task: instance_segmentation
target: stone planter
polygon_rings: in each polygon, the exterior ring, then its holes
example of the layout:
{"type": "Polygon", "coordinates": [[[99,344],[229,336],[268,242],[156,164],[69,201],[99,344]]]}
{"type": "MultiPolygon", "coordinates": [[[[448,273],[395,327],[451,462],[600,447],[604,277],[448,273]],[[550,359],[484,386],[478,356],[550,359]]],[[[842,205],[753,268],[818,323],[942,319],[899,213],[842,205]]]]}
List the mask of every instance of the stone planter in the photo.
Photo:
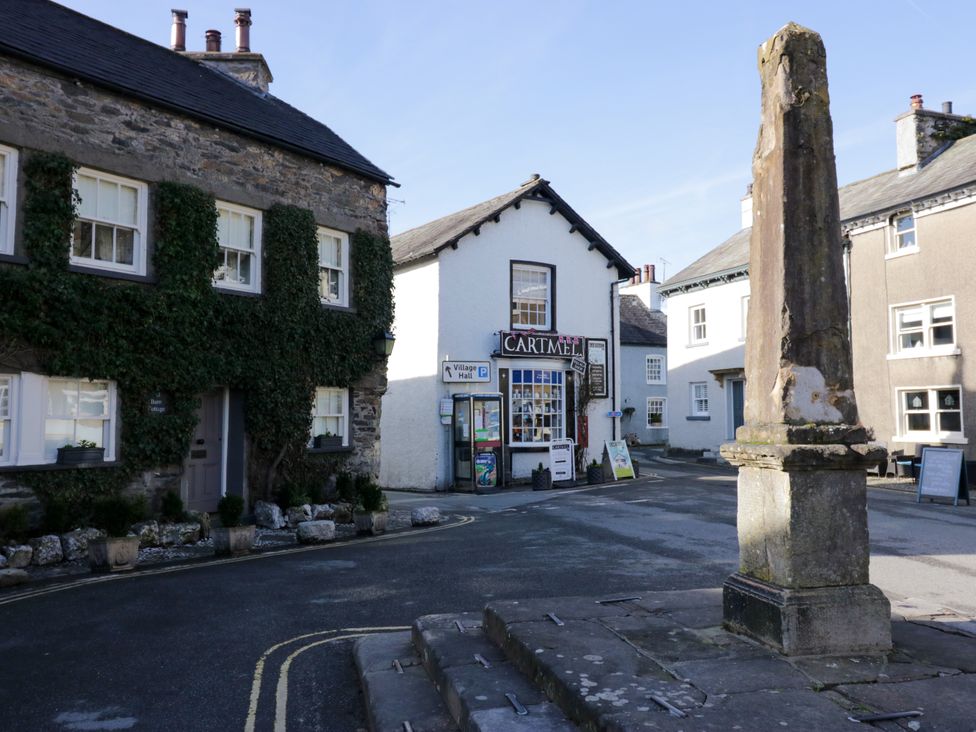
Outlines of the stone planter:
{"type": "Polygon", "coordinates": [[[386,531],[388,519],[388,512],[384,511],[376,512],[354,511],[353,518],[358,533],[376,535],[384,533],[386,531]]]}
{"type": "Polygon", "coordinates": [[[586,476],[587,474],[587,483],[590,485],[595,485],[603,482],[603,466],[599,464],[595,465],[592,464],[587,466],[586,476]]]}
{"type": "Polygon", "coordinates": [[[105,447],[62,447],[57,449],[57,463],[61,465],[72,465],[101,462],[104,460],[105,447]]]}
{"type": "Polygon", "coordinates": [[[313,440],[313,446],[315,449],[334,448],[342,447],[342,436],[334,436],[316,435],[313,440]]]}
{"type": "Polygon", "coordinates": [[[246,525],[241,526],[211,529],[215,556],[237,556],[247,554],[253,548],[255,537],[255,525],[246,525]]]}
{"type": "Polygon", "coordinates": [[[533,470],[532,475],[532,486],[533,490],[548,490],[552,488],[552,478],[551,471],[548,467],[541,470],[533,470]]]}
{"type": "Polygon", "coordinates": [[[125,571],[134,569],[138,561],[139,537],[133,536],[115,537],[93,540],[89,542],[88,548],[90,565],[93,572],[112,572],[125,571]]]}

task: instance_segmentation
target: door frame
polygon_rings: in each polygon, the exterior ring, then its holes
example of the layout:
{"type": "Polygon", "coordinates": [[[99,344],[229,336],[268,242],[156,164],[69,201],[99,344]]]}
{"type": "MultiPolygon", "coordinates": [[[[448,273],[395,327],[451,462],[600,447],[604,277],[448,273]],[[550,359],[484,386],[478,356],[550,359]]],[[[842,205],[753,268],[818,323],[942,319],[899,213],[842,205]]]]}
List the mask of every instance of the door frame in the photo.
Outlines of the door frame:
{"type": "Polygon", "coordinates": [[[726,377],[725,382],[727,394],[727,412],[726,429],[727,439],[735,440],[735,403],[734,384],[737,382],[742,384],[742,415],[744,424],[745,400],[745,378],[741,377],[726,377]]]}

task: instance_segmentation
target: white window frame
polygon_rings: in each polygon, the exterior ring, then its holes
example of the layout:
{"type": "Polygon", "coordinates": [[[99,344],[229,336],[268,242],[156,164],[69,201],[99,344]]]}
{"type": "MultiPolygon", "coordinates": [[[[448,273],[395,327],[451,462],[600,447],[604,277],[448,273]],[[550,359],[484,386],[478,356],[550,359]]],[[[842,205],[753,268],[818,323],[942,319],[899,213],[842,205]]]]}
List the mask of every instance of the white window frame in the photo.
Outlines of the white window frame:
{"type": "Polygon", "coordinates": [[[708,381],[690,382],[689,386],[690,394],[690,415],[694,417],[706,417],[710,416],[710,407],[708,391],[708,381]],[[704,409],[699,408],[703,405],[704,409]],[[699,386],[701,390],[699,393],[699,386]]]}
{"type": "Polygon", "coordinates": [[[553,439],[563,439],[566,434],[566,372],[557,369],[520,366],[511,369],[509,382],[510,394],[510,405],[508,410],[509,444],[513,447],[548,447],[553,439]],[[524,382],[516,384],[514,378],[514,371],[530,372],[534,375],[531,385],[524,382]],[[545,416],[550,416],[550,439],[535,440],[536,430],[545,430],[545,416]],[[535,384],[534,377],[535,372],[550,372],[550,382],[535,384]],[[542,426],[535,427],[535,416],[543,416],[542,426]],[[560,374],[558,384],[553,384],[552,374],[560,374]],[[525,396],[525,386],[532,386],[531,396],[525,396]],[[558,424],[553,424],[552,415],[558,415],[558,424]],[[526,416],[532,421],[529,426],[524,425],[526,416]],[[536,386],[540,387],[541,395],[536,397],[536,386]],[[549,389],[549,398],[544,393],[547,385],[549,389]],[[516,440],[516,428],[521,432],[516,440]],[[531,440],[523,439],[527,434],[531,436],[531,440]],[[551,411],[545,412],[547,402],[551,411]]]}
{"type": "Polygon", "coordinates": [[[662,429],[667,428],[667,399],[664,397],[646,397],[646,423],[647,429],[662,429]],[[651,413],[659,413],[661,416],[661,422],[658,424],[651,424],[651,413]],[[652,412],[652,402],[660,402],[660,412],[652,412]]]}
{"type": "MultiPolygon", "coordinates": [[[[47,398],[44,404],[44,457],[47,462],[57,462],[57,448],[64,445],[57,445],[53,453],[49,453],[46,446],[47,438],[47,421],[52,419],[77,422],[82,421],[102,421],[101,436],[96,446],[105,448],[105,461],[114,458],[114,439],[116,411],[115,383],[105,379],[91,379],[56,376],[46,378],[47,393],[49,397],[51,388],[59,383],[78,383],[80,391],[80,384],[104,384],[106,392],[106,414],[101,417],[92,416],[84,417],[79,414],[74,417],[50,414],[47,398]]],[[[75,437],[69,444],[77,444],[77,424],[75,430],[75,437]]]]}
{"type": "Polygon", "coordinates": [[[646,383],[649,385],[662,385],[666,383],[666,357],[662,354],[647,354],[645,358],[645,369],[646,383]],[[652,363],[656,362],[659,375],[657,379],[652,378],[652,363]]]}
{"type": "MultiPolygon", "coordinates": [[[[99,181],[135,188],[137,193],[136,225],[133,231],[133,260],[131,265],[95,259],[93,254],[95,245],[93,240],[91,257],[79,257],[74,254],[74,226],[69,243],[69,262],[73,265],[90,269],[124,273],[145,276],[147,267],[148,195],[148,186],[146,182],[119,176],[89,168],[79,168],[73,176],[73,189],[78,192],[78,177],[83,176],[96,179],[96,188],[99,181]]],[[[80,216],[80,210],[75,220],[89,222],[93,225],[93,237],[95,226],[102,225],[131,229],[129,224],[104,218],[80,216]]]]}
{"type": "Polygon", "coordinates": [[[15,456],[17,449],[17,434],[19,423],[17,417],[17,378],[16,374],[2,373],[0,377],[0,465],[10,465],[15,464],[15,456]],[[6,403],[4,404],[2,397],[2,390],[6,391],[6,403]]]}
{"type": "Polygon", "coordinates": [[[223,264],[214,271],[213,284],[215,288],[224,290],[257,294],[261,293],[263,265],[262,230],[262,211],[220,200],[215,202],[218,218],[221,210],[246,216],[253,217],[253,249],[249,251],[232,246],[226,246],[218,241],[220,252],[222,258],[225,250],[250,254],[252,259],[251,282],[246,285],[217,278],[223,264]]]}
{"type": "Polygon", "coordinates": [[[689,345],[702,345],[707,344],[707,317],[706,306],[703,304],[700,304],[689,307],[688,312],[689,336],[689,345]],[[696,322],[696,314],[701,311],[701,320],[696,322]]]}
{"type": "Polygon", "coordinates": [[[312,447],[316,434],[315,419],[339,418],[341,426],[341,434],[335,435],[342,437],[342,447],[348,447],[350,443],[350,433],[351,407],[350,392],[348,388],[322,386],[315,389],[312,406],[312,419],[308,446],[312,447]],[[339,413],[318,413],[318,406],[319,399],[323,392],[338,393],[340,397],[340,402],[343,410],[339,413]]]}
{"type": "MultiPolygon", "coordinates": [[[[960,384],[950,385],[906,387],[900,387],[895,390],[894,398],[897,432],[891,441],[914,443],[928,442],[962,444],[968,444],[968,440],[965,436],[965,416],[962,396],[964,392],[960,384]],[[949,389],[957,390],[959,394],[960,431],[943,431],[938,429],[938,413],[957,410],[940,410],[938,406],[937,391],[949,389]],[[913,413],[905,405],[904,398],[907,393],[923,391],[928,393],[928,408],[923,411],[929,415],[930,430],[925,431],[908,429],[908,414],[913,413]]],[[[921,409],[915,413],[924,413],[921,409]]]]}
{"type": "Polygon", "coordinates": [[[918,233],[918,219],[914,211],[909,210],[896,213],[890,217],[887,229],[887,244],[886,259],[913,254],[919,252],[918,233]],[[904,232],[898,232],[898,222],[908,217],[912,217],[912,228],[904,232]],[[902,239],[907,233],[912,233],[912,244],[902,245],[902,239]]]}
{"type": "Polygon", "coordinates": [[[954,296],[950,296],[913,302],[896,304],[890,307],[889,327],[890,335],[889,359],[910,358],[953,355],[961,353],[957,339],[958,327],[954,296]],[[921,325],[917,328],[907,328],[903,331],[899,329],[899,314],[914,309],[922,310],[921,325]],[[953,333],[952,343],[935,346],[931,345],[932,331],[935,327],[943,327],[951,324],[953,333]],[[951,307],[953,319],[948,323],[934,323],[932,313],[935,307],[947,304],[951,307]],[[913,332],[921,332],[923,339],[921,347],[902,347],[901,336],[913,332]]]}
{"type": "Polygon", "coordinates": [[[513,330],[540,330],[545,331],[552,330],[553,316],[553,267],[513,261],[510,265],[510,282],[512,302],[510,316],[513,330]],[[546,298],[520,297],[521,300],[540,302],[544,300],[546,309],[546,320],[542,323],[515,323],[517,296],[515,290],[515,278],[517,270],[534,273],[544,273],[546,282],[546,298]]]}
{"type": "Polygon", "coordinates": [[[349,250],[350,250],[348,233],[322,226],[317,226],[317,237],[319,264],[319,287],[320,303],[330,305],[348,307],[349,303],[349,287],[350,265],[349,250]],[[323,236],[333,237],[339,240],[340,267],[335,267],[322,261],[322,243],[318,238],[323,236]],[[322,276],[327,271],[335,271],[339,273],[339,288],[338,299],[334,300],[322,294],[322,276]]]}
{"type": "Polygon", "coordinates": [[[14,251],[14,242],[16,226],[17,200],[18,150],[0,144],[0,156],[4,161],[3,176],[0,182],[0,220],[0,254],[12,255],[14,251]]]}

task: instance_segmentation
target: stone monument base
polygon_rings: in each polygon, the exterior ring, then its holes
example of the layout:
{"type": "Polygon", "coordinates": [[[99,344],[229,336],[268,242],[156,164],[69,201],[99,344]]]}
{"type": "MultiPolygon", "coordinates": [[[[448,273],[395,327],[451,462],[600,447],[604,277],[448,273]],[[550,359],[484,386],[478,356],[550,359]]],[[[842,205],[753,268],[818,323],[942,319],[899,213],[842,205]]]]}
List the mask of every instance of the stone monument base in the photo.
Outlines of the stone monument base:
{"type": "Polygon", "coordinates": [[[731,631],[749,636],[789,656],[882,653],[891,650],[890,603],[878,588],[870,584],[802,589],[792,589],[776,586],[735,572],[723,585],[724,626],[731,631]]]}

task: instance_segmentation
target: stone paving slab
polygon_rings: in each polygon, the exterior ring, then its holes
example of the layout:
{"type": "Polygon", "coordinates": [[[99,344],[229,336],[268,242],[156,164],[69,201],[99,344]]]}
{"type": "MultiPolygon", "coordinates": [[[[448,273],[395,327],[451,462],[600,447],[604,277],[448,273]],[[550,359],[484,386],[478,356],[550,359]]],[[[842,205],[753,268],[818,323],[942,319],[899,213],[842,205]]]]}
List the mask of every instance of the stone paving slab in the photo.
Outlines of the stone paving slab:
{"type": "Polygon", "coordinates": [[[905,621],[892,623],[893,640],[896,647],[918,661],[957,668],[966,673],[976,673],[976,638],[966,636],[937,629],[924,624],[905,621]]]}
{"type": "Polygon", "coordinates": [[[925,715],[914,720],[904,719],[901,724],[908,729],[917,729],[923,732],[976,732],[976,675],[966,675],[890,684],[866,684],[837,686],[836,690],[873,711],[884,712],[894,712],[910,710],[921,710],[925,715]],[[917,722],[918,726],[908,726],[911,721],[917,722]]]}

